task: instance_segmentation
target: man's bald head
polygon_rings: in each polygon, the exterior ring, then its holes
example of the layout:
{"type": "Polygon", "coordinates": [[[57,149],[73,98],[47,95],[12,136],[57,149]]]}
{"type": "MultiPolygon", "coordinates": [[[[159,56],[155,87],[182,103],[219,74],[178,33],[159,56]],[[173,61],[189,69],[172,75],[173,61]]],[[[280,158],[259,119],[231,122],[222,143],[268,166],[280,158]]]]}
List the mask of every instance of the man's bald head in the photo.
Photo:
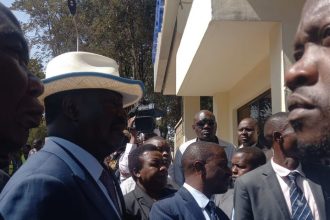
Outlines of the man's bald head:
{"type": "Polygon", "coordinates": [[[209,198],[211,195],[226,192],[229,184],[229,179],[231,175],[231,171],[227,165],[227,157],[224,148],[215,143],[209,142],[198,141],[191,144],[184,153],[182,157],[182,161],[185,179],[186,183],[201,192],[209,198]]]}
{"type": "Polygon", "coordinates": [[[264,136],[267,143],[267,146],[270,147],[272,146],[273,138],[273,133],[276,131],[280,131],[284,130],[287,125],[288,127],[289,122],[288,117],[289,112],[279,112],[275,114],[274,114],[269,117],[265,123],[264,128],[264,136]]]}
{"type": "Polygon", "coordinates": [[[200,142],[195,142],[189,145],[182,157],[182,164],[185,177],[190,174],[194,172],[195,169],[194,166],[195,161],[200,161],[204,163],[211,159],[215,156],[215,152],[223,157],[223,159],[227,161],[227,158],[225,153],[224,148],[215,143],[210,142],[198,141],[200,142]]]}
{"type": "Polygon", "coordinates": [[[215,116],[214,115],[211,111],[207,110],[201,110],[195,114],[194,118],[194,122],[198,121],[202,114],[203,115],[207,115],[211,118],[215,120],[215,116]]]}
{"type": "Polygon", "coordinates": [[[207,110],[201,110],[195,114],[193,123],[192,127],[195,132],[198,139],[199,140],[204,141],[215,142],[216,138],[215,134],[217,129],[217,125],[214,114],[213,113],[207,110]]]}

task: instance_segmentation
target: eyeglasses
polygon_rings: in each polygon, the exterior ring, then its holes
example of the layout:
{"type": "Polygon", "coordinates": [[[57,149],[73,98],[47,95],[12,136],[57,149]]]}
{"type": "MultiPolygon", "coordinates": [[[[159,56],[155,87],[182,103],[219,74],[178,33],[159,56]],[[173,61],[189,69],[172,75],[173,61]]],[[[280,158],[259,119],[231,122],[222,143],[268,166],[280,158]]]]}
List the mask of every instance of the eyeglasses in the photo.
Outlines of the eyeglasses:
{"type": "Polygon", "coordinates": [[[210,126],[214,126],[215,125],[215,121],[211,119],[203,119],[203,120],[196,122],[196,125],[201,128],[202,128],[207,124],[210,126]]]}

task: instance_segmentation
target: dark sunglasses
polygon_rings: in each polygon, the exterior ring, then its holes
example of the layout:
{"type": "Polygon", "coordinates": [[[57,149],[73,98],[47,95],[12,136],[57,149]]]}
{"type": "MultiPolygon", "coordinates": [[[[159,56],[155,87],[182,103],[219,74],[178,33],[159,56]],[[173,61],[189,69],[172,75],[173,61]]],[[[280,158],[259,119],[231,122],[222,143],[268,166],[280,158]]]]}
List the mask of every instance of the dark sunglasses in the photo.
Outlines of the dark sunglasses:
{"type": "Polygon", "coordinates": [[[202,128],[207,124],[210,126],[214,126],[215,125],[215,121],[211,119],[203,119],[203,120],[196,122],[196,125],[201,128],[202,128]]]}

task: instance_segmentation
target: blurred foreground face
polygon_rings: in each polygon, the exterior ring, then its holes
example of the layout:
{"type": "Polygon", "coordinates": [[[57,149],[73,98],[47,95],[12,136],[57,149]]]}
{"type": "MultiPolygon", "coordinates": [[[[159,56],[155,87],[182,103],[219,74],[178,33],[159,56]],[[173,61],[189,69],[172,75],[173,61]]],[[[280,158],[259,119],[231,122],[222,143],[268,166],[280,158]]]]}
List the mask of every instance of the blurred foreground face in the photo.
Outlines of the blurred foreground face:
{"type": "Polygon", "coordinates": [[[296,34],[294,46],[294,54],[295,62],[291,68],[285,73],[285,80],[287,87],[293,92],[288,98],[289,119],[297,135],[298,143],[299,148],[304,151],[305,155],[319,157],[326,155],[329,150],[330,142],[330,47],[330,22],[329,18],[330,8],[330,2],[326,0],[312,1],[308,0],[305,4],[303,11],[301,20],[296,34]]]}
{"type": "Polygon", "coordinates": [[[27,45],[17,21],[10,11],[2,5],[0,3],[0,74],[1,78],[0,83],[0,98],[1,102],[0,115],[0,139],[2,147],[0,152],[3,154],[16,151],[20,148],[24,146],[27,140],[30,128],[38,126],[43,112],[43,108],[37,98],[43,91],[43,86],[38,78],[35,77],[27,68],[29,57],[27,45]]]}

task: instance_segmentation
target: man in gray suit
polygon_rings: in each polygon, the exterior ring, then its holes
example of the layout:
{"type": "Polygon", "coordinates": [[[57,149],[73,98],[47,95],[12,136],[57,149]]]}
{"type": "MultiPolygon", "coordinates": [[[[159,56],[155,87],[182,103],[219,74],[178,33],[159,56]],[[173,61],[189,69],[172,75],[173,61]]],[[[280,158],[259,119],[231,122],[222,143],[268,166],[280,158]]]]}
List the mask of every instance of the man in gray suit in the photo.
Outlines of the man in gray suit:
{"type": "Polygon", "coordinates": [[[266,140],[272,143],[272,147],[274,151],[274,155],[270,162],[238,178],[235,184],[234,201],[234,219],[241,220],[247,220],[251,219],[258,220],[271,219],[275,220],[282,219],[301,219],[301,217],[296,217],[297,212],[305,216],[305,219],[318,219],[323,220],[330,219],[330,215],[326,213],[329,205],[327,196],[330,192],[329,181],[328,168],[320,165],[307,165],[304,163],[300,163],[300,153],[296,145],[297,141],[296,136],[288,120],[288,113],[279,112],[273,115],[265,122],[264,132],[266,140]]]}

